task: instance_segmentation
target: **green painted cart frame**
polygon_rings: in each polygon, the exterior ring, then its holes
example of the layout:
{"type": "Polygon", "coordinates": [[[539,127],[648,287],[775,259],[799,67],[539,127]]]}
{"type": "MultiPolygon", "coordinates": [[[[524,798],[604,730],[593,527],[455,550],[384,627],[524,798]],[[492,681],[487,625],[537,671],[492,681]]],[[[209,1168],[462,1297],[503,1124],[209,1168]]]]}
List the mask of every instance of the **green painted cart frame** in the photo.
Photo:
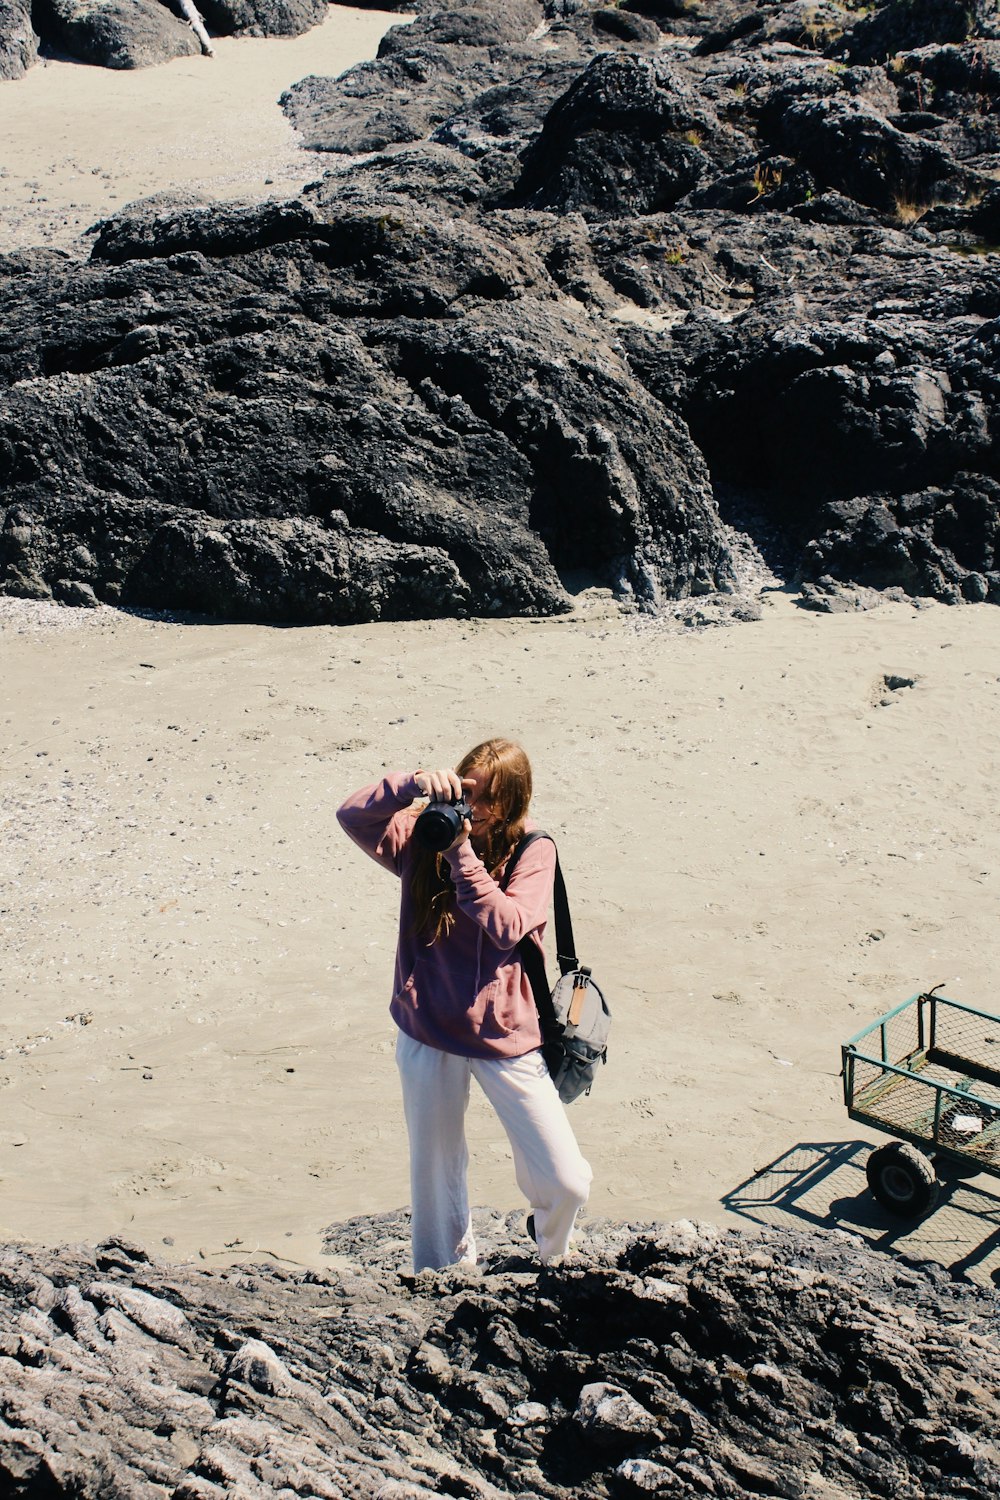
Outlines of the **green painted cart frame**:
{"type": "Polygon", "coordinates": [[[930,1211],[936,1201],[938,1186],[933,1159],[951,1160],[968,1171],[1000,1174],[1000,1017],[932,991],[915,995],[863,1029],[842,1046],[844,1097],[850,1118],[898,1138],[895,1143],[872,1153],[867,1168],[869,1185],[877,1199],[895,1213],[912,1214],[930,1211]]]}

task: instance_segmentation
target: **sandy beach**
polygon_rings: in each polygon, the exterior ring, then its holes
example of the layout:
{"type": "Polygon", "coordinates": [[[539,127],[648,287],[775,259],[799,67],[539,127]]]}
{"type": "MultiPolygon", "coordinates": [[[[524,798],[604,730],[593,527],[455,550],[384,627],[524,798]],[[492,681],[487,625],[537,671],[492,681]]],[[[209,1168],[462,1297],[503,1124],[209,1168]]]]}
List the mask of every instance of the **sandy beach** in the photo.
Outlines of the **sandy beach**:
{"type": "MultiPolygon", "coordinates": [[[[995,966],[1000,835],[994,813],[1000,714],[994,609],[887,604],[867,613],[817,617],[773,590],[759,622],[698,632],[668,620],[622,619],[599,594],[574,618],[539,621],[462,621],[308,630],[200,624],[10,601],[0,602],[0,668],[5,686],[3,771],[4,1033],[0,1071],[3,1236],[57,1242],[125,1232],[162,1254],[210,1259],[262,1254],[314,1263],[325,1224],[407,1202],[406,1152],[388,1016],[396,893],[391,879],[346,842],[334,820],[341,796],[390,768],[448,759],[493,730],[521,736],[536,764],[538,819],[560,840],[582,952],[606,983],[616,1011],[611,1066],[572,1117],[596,1172],[591,1211],[625,1219],[694,1217],[736,1222],[726,1197],[766,1164],[804,1144],[857,1141],[840,1099],[839,1042],[909,994],[942,981],[953,997],[989,1008],[995,966]]],[[[471,1109],[473,1201],[517,1206],[508,1153],[482,1100],[471,1109]]]]}

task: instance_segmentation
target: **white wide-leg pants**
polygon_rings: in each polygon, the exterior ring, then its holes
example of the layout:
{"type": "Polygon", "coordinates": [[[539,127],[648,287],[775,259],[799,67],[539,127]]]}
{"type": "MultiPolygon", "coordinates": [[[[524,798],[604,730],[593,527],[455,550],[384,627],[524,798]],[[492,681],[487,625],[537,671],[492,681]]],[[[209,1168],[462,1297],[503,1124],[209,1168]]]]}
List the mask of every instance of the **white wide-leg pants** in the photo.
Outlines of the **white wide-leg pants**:
{"type": "Polygon", "coordinates": [[[518,1186],[530,1203],[541,1263],[566,1253],[576,1214],[587,1200],[592,1173],[577,1144],[563,1106],[539,1050],[510,1059],[470,1059],[431,1048],[399,1032],[396,1049],[410,1147],[412,1248],[415,1271],[477,1259],[467,1192],[468,1151],[464,1129],[472,1076],[476,1078],[497,1114],[510,1141],[518,1186]]]}

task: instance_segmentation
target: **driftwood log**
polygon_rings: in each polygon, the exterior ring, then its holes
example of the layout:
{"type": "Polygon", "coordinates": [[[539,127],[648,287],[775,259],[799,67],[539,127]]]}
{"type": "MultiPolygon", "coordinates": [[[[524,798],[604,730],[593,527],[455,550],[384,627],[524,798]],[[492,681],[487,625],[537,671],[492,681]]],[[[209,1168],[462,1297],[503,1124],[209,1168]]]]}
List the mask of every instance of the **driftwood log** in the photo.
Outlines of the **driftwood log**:
{"type": "Polygon", "coordinates": [[[210,57],[214,55],[214,51],[202,17],[196,7],[193,0],[178,0],[180,9],[198,40],[201,46],[203,54],[210,57]]]}

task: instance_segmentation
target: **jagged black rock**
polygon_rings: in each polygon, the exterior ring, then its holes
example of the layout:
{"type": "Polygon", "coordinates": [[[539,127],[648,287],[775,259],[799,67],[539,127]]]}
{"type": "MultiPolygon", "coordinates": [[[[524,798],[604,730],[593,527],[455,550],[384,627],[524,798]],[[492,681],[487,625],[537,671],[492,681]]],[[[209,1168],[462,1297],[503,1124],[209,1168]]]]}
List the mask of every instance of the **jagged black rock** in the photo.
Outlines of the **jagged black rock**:
{"type": "Polygon", "coordinates": [[[1000,1485],[1000,1327],[997,1294],[880,1254],[842,1233],[723,1233],[697,1226],[587,1224],[575,1259],[543,1272],[526,1252],[521,1214],[476,1213],[484,1264],[414,1277],[400,1270],[408,1241],[405,1215],[353,1220],[328,1231],[329,1271],[303,1271],[262,1264],[214,1271],[159,1263],[125,1240],[55,1251],[23,1246],[0,1249],[0,1486],[5,1496],[99,1500],[150,1493],[181,1500],[260,1500],[276,1495],[413,1500],[440,1494],[490,1500],[512,1495],[581,1500],[660,1495],[748,1500],[757,1495],[991,1499],[1000,1485]]]}
{"type": "Polygon", "coordinates": [[[0,259],[0,591],[82,604],[99,600],[242,619],[317,622],[565,611],[587,583],[642,606],[736,587],[728,522],[779,541],[787,576],[816,607],[833,608],[847,590],[999,603],[996,349],[1000,284],[993,244],[1000,241],[1000,19],[986,0],[868,4],[631,0],[624,6],[426,0],[413,24],[389,31],[376,58],[335,79],[304,79],[282,101],[317,161],[317,180],[290,202],[242,208],[181,200],[132,206],[99,227],[89,261],[36,249],[0,259]]]}

